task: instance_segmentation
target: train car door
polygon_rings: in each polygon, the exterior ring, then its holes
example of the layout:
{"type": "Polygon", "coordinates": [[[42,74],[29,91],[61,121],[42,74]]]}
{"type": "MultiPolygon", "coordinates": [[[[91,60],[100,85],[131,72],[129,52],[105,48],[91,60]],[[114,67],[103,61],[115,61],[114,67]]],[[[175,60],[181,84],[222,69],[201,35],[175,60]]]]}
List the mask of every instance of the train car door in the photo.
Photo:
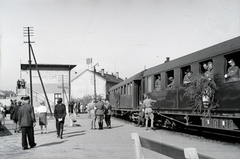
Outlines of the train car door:
{"type": "Polygon", "coordinates": [[[135,80],[137,81],[133,81],[133,93],[132,91],[133,95],[133,109],[137,109],[140,103],[141,97],[142,96],[141,89],[141,81],[139,80],[135,80]]]}

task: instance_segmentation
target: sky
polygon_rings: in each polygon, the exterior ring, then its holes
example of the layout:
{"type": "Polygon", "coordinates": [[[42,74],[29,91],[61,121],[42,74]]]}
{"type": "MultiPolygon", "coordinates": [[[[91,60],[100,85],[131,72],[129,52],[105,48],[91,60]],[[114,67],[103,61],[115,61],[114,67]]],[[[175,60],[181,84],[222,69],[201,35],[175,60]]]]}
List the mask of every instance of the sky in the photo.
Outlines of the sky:
{"type": "Polygon", "coordinates": [[[28,45],[23,41],[27,41],[27,37],[23,36],[23,27],[33,27],[34,33],[31,39],[33,48],[38,64],[65,64],[78,65],[71,71],[80,73],[90,67],[85,63],[87,58],[92,58],[93,62],[92,65],[99,64],[96,68],[98,71],[102,69],[109,73],[119,72],[119,76],[124,79],[132,76],[146,68],[151,68],[164,62],[167,56],[172,60],[236,37],[240,36],[240,0],[0,0],[0,90],[16,90],[16,81],[21,78],[20,64],[27,64],[29,58],[28,45]]]}

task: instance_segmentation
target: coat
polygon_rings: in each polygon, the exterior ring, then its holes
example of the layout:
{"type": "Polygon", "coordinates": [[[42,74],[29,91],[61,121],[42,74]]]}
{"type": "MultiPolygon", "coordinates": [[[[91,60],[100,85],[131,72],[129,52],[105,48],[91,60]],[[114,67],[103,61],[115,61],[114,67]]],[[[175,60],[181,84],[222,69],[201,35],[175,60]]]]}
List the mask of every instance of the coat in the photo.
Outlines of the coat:
{"type": "Polygon", "coordinates": [[[95,105],[96,109],[96,115],[104,115],[104,113],[105,107],[103,102],[102,101],[98,101],[95,105]]]}
{"type": "Polygon", "coordinates": [[[22,103],[24,104],[19,108],[18,117],[19,125],[22,127],[33,127],[33,123],[37,122],[36,121],[34,113],[34,109],[33,106],[30,105],[26,103],[22,103]]]}
{"type": "Polygon", "coordinates": [[[54,113],[54,117],[57,119],[61,118],[64,119],[66,115],[66,106],[63,104],[59,104],[55,105],[54,113]]]}

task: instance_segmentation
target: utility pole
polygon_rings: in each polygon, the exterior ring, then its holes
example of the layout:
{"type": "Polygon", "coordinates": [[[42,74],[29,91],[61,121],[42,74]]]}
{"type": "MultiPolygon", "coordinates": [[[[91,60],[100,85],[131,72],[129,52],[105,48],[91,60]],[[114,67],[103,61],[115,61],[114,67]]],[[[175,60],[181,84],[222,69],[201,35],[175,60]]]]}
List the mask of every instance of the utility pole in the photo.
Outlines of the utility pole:
{"type": "Polygon", "coordinates": [[[93,66],[94,70],[94,100],[97,101],[97,100],[96,97],[97,99],[96,88],[96,66],[99,66],[98,62],[97,64],[96,64],[93,66]]]}
{"type": "Polygon", "coordinates": [[[34,52],[31,44],[30,43],[31,49],[31,53],[32,51],[33,58],[35,62],[36,67],[40,80],[43,90],[45,97],[46,100],[51,114],[52,116],[52,112],[49,102],[46,92],[42,79],[38,66],[35,55],[34,56],[34,52]]]}
{"type": "Polygon", "coordinates": [[[27,36],[28,37],[28,41],[23,43],[28,43],[29,51],[29,62],[28,60],[29,64],[29,70],[30,74],[29,72],[30,78],[30,104],[33,105],[33,100],[32,96],[33,98],[32,91],[32,77],[31,64],[32,60],[31,62],[31,43],[35,43],[34,42],[30,40],[30,36],[33,36],[33,27],[24,27],[23,32],[25,38],[27,36]]]}

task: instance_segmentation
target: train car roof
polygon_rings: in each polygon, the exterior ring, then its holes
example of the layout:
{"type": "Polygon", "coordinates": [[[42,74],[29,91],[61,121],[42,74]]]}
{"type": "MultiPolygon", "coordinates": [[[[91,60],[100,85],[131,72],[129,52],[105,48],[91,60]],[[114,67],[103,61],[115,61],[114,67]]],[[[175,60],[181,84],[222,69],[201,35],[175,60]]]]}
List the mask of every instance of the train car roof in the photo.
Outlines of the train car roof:
{"type": "Polygon", "coordinates": [[[137,80],[141,80],[143,76],[144,71],[142,71],[138,73],[131,77],[116,85],[112,87],[111,87],[109,91],[110,91],[117,88],[122,86],[130,82],[137,80]]]}
{"type": "Polygon", "coordinates": [[[230,52],[240,50],[240,36],[230,40],[217,44],[199,51],[189,54],[171,61],[152,67],[145,71],[143,77],[155,74],[166,70],[173,69],[177,67],[183,66],[187,64],[190,64],[194,62],[207,59],[221,54],[230,52]]]}

